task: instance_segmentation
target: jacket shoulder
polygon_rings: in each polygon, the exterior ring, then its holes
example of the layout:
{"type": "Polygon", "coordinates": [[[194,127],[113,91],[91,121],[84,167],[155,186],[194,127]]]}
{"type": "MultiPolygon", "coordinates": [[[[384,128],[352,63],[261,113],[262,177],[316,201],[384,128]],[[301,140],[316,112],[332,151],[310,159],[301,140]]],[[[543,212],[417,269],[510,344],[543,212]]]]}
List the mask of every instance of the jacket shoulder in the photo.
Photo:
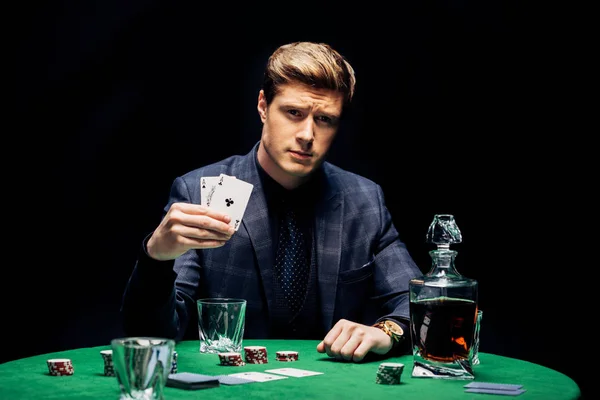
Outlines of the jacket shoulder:
{"type": "Polygon", "coordinates": [[[362,191],[376,190],[379,188],[379,184],[372,180],[366,177],[344,169],[328,162],[323,163],[323,169],[328,179],[340,190],[347,193],[362,191]]]}

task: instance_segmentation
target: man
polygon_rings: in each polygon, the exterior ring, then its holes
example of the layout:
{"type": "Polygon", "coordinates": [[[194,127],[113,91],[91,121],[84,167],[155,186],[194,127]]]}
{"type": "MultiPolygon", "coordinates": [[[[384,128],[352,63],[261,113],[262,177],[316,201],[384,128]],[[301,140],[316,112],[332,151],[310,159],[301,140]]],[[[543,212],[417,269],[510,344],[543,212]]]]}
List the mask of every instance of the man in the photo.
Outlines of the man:
{"type": "Polygon", "coordinates": [[[408,282],[421,274],[398,235],[386,206],[380,186],[365,178],[341,169],[324,160],[337,133],[343,112],[352,99],[355,87],[354,69],[339,53],[326,44],[299,42],[281,46],[269,58],[257,107],[263,125],[261,139],[246,156],[237,155],[190,172],[174,180],[163,220],[145,241],[125,292],[122,307],[125,329],[130,335],[155,335],[181,339],[195,331],[197,318],[196,299],[210,297],[234,297],[247,299],[245,338],[289,338],[322,339],[316,350],[338,359],[359,362],[368,354],[387,355],[393,349],[404,352],[410,348],[408,282]],[[241,225],[236,232],[229,224],[230,217],[200,204],[200,177],[230,175],[254,185],[241,225]],[[302,243],[291,252],[298,257],[291,261],[281,248],[290,233],[297,233],[302,243]],[[299,224],[291,230],[281,221],[294,215],[299,224]]]}

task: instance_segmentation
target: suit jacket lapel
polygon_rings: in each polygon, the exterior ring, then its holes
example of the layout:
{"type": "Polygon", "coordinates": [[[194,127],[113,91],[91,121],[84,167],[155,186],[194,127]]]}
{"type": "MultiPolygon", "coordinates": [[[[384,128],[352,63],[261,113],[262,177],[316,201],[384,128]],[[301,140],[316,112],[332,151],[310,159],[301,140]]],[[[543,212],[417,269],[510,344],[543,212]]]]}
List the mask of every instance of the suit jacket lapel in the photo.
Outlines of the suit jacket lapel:
{"type": "MultiPolygon", "coordinates": [[[[322,306],[322,321],[327,331],[333,324],[333,320],[341,255],[340,253],[343,228],[343,199],[336,188],[338,187],[330,182],[325,185],[326,189],[323,199],[317,206],[316,225],[317,259],[319,290],[322,306]]],[[[331,177],[325,176],[325,180],[331,180],[331,177]]]]}
{"type": "Polygon", "coordinates": [[[255,185],[246,208],[242,221],[242,225],[246,230],[254,249],[259,269],[262,279],[269,312],[273,309],[274,289],[271,283],[274,281],[273,270],[274,261],[273,258],[273,243],[266,199],[262,189],[262,185],[256,165],[256,153],[258,146],[257,144],[252,151],[246,156],[240,164],[239,170],[235,171],[238,178],[255,185]]]}

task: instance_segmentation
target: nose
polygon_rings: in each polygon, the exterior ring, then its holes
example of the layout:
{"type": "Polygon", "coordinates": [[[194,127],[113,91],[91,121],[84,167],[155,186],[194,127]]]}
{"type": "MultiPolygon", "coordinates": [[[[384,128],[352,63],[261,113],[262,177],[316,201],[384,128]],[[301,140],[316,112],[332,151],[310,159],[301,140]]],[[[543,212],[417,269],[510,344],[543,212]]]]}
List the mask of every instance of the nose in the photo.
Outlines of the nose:
{"type": "Polygon", "coordinates": [[[314,140],[314,135],[315,123],[312,118],[306,118],[300,127],[300,129],[297,133],[296,136],[299,141],[310,143],[314,140]]]}

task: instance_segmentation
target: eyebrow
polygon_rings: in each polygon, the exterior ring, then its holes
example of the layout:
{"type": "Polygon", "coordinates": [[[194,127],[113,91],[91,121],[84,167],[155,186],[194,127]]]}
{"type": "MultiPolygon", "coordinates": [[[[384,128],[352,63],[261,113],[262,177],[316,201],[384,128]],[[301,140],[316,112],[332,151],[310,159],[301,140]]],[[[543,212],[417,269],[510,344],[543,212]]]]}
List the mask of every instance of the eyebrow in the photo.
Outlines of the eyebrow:
{"type": "MultiPolygon", "coordinates": [[[[283,102],[279,105],[283,108],[289,108],[303,110],[310,108],[310,107],[300,105],[300,104],[292,102],[283,102]]],[[[326,116],[334,120],[338,120],[340,119],[340,115],[333,113],[321,110],[318,113],[326,116]]]]}

